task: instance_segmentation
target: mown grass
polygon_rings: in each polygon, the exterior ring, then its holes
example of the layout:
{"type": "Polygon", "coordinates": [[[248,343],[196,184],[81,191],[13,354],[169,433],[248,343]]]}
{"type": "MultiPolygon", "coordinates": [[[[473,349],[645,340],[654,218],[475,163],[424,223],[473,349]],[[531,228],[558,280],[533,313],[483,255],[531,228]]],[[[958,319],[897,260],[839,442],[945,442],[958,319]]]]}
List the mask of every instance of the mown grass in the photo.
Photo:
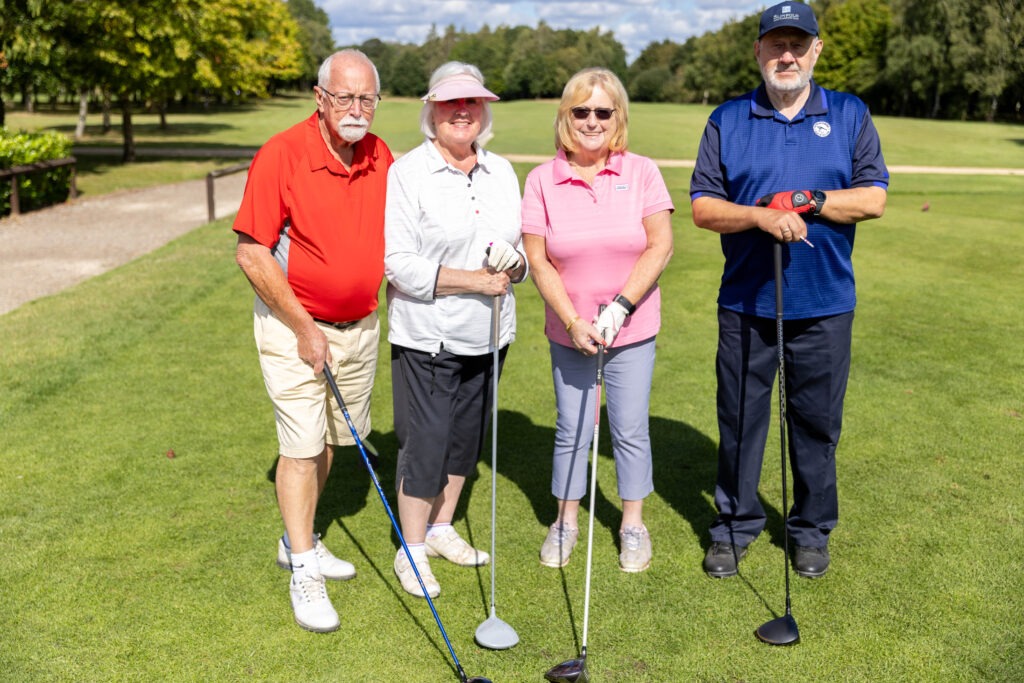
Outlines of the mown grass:
{"type": "MultiPolygon", "coordinates": [[[[654,539],[655,561],[648,572],[628,576],[617,568],[619,505],[606,429],[602,435],[589,645],[591,674],[598,681],[1015,681],[1024,679],[1024,600],[1021,596],[1024,413],[1019,220],[1024,211],[1023,179],[899,175],[894,180],[885,218],[861,226],[855,251],[860,295],[839,468],[842,521],[832,540],[833,568],[823,580],[793,582],[793,610],[803,635],[801,645],[775,650],[756,641],[752,630],[783,610],[781,499],[776,436],[769,438],[761,491],[771,520],[733,580],[711,581],[700,569],[711,517],[717,435],[714,403],[715,295],[722,262],[717,238],[692,226],[686,198],[688,171],[670,168],[664,173],[675,201],[676,255],[661,281],[665,302],[651,410],[657,489],[648,502],[646,520],[654,539]]],[[[114,271],[0,317],[4,372],[0,376],[0,539],[6,551],[0,561],[0,678],[13,681],[284,680],[457,680],[427,605],[401,592],[390,568],[396,545],[385,513],[353,449],[341,449],[316,522],[332,549],[358,566],[357,580],[328,586],[344,625],[335,635],[307,634],[292,623],[284,573],[273,565],[279,525],[272,482],[277,442],[251,339],[251,290],[233,263],[230,223],[220,220],[114,271]]],[[[547,667],[576,654],[583,624],[584,552],[562,571],[540,568],[535,555],[554,510],[548,487],[554,413],[541,303],[531,283],[518,287],[519,330],[501,386],[499,425],[498,613],[523,639],[513,650],[492,653],[473,644],[473,630],[488,616],[489,572],[433,563],[443,589],[438,608],[467,673],[504,681],[539,681],[547,667]]],[[[386,493],[393,493],[395,453],[387,347],[383,344],[372,408],[386,493]]],[[[489,449],[456,520],[461,532],[482,548],[490,546],[489,449]]]]}
{"type": "MultiPolygon", "coordinates": [[[[185,147],[199,150],[224,149],[246,156],[275,133],[299,121],[314,111],[310,93],[294,93],[233,108],[168,113],[168,128],[161,131],[156,114],[138,113],[133,118],[139,156],[135,163],[123,166],[118,157],[81,156],[79,186],[85,196],[178,180],[200,178],[213,169],[239,162],[236,157],[162,157],[159,151],[185,147]]],[[[875,121],[883,140],[886,159],[890,165],[969,166],[1024,169],[1024,133],[1018,125],[977,122],[972,123],[879,117],[875,121]]],[[[693,159],[711,106],[635,103],[631,105],[630,147],[634,152],[661,159],[693,159]]],[[[500,154],[550,155],[554,151],[552,125],[558,102],[553,100],[521,101],[501,102],[493,106],[495,136],[489,147],[500,154]]],[[[418,99],[386,97],[377,112],[373,128],[396,152],[408,151],[422,141],[417,122],[421,103],[418,99]]],[[[74,132],[77,112],[65,106],[55,110],[43,109],[31,115],[18,111],[7,112],[7,126],[13,130],[55,129],[70,135],[74,132]]],[[[120,118],[115,112],[112,131],[103,135],[98,114],[88,116],[86,134],[77,148],[121,147],[120,118]]]]}

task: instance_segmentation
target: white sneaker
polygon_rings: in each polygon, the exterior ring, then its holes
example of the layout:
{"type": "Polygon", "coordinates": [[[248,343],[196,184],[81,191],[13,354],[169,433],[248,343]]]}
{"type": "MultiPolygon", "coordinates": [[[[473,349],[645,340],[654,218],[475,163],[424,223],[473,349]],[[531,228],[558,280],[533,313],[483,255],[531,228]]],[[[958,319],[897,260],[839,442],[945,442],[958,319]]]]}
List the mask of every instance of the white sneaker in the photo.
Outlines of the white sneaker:
{"type": "Polygon", "coordinates": [[[432,536],[428,535],[424,541],[427,557],[443,557],[460,566],[482,566],[488,564],[490,557],[488,553],[475,549],[462,539],[453,526],[447,526],[443,532],[432,536]]]}
{"type": "MultiPolygon", "coordinates": [[[[321,575],[326,579],[337,580],[348,580],[356,577],[356,569],[352,564],[336,557],[329,551],[320,539],[317,533],[314,547],[318,560],[321,575]]],[[[279,540],[277,559],[277,563],[282,569],[291,570],[291,558],[282,536],[279,540]]]]}
{"type": "Polygon", "coordinates": [[[620,531],[621,549],[619,560],[622,571],[632,573],[644,571],[650,566],[652,555],[652,546],[650,536],[646,526],[636,527],[626,527],[620,531]]]}
{"type": "MultiPolygon", "coordinates": [[[[394,570],[404,590],[417,597],[425,597],[411,565],[403,549],[398,549],[394,563],[394,570]]],[[[440,592],[440,587],[431,570],[428,559],[424,559],[416,563],[416,565],[428,594],[431,598],[437,598],[440,592]]]]}
{"type": "Polygon", "coordinates": [[[316,577],[301,572],[293,574],[290,584],[290,595],[296,623],[301,627],[312,632],[325,633],[335,631],[340,627],[340,621],[337,613],[328,598],[323,576],[316,577]]]}
{"type": "Polygon", "coordinates": [[[579,534],[579,528],[572,529],[564,527],[556,522],[549,527],[549,531],[540,551],[540,561],[543,566],[558,568],[566,566],[570,560],[571,554],[577,542],[579,534]]]}

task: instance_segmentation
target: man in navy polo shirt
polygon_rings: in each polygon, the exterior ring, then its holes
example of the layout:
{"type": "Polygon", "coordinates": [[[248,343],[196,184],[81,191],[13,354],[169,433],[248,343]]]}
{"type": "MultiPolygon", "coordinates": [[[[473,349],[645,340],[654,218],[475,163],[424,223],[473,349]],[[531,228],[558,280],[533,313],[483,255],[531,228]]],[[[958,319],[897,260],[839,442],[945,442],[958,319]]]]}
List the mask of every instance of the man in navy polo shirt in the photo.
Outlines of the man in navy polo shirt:
{"type": "Polygon", "coordinates": [[[711,542],[703,567],[712,578],[733,576],[748,546],[765,527],[766,516],[757,491],[771,415],[772,391],[777,364],[773,254],[774,242],[783,242],[784,335],[789,452],[794,480],[794,506],[787,512],[786,527],[795,544],[794,569],[801,577],[821,577],[829,567],[828,539],[838,520],[835,454],[840,435],[844,396],[849,372],[851,333],[856,297],[851,257],[857,222],[883,215],[889,179],[877,133],[865,104],[850,94],[826,90],[812,80],[813,69],[823,46],[811,7],[786,1],[764,11],[753,50],[765,82],[754,91],[725,103],[712,112],[703,135],[690,187],[694,224],[720,234],[725,261],[718,302],[717,402],[720,439],[715,500],[718,514],[710,528],[711,542]]]}

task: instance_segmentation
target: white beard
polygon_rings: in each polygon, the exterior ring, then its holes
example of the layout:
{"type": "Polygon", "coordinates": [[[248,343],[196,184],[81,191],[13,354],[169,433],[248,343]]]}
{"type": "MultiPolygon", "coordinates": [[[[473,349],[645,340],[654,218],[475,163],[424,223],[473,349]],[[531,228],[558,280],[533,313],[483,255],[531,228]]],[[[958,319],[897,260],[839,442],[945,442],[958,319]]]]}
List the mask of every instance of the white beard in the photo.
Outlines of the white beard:
{"type": "Polygon", "coordinates": [[[367,119],[357,118],[347,114],[338,124],[337,129],[339,136],[350,143],[355,143],[362,139],[368,131],[369,125],[367,119]]]}
{"type": "Polygon", "coordinates": [[[762,73],[768,86],[772,90],[778,92],[799,92],[806,88],[813,74],[813,69],[806,72],[798,71],[799,77],[794,81],[789,80],[781,81],[778,79],[775,71],[762,73]]]}

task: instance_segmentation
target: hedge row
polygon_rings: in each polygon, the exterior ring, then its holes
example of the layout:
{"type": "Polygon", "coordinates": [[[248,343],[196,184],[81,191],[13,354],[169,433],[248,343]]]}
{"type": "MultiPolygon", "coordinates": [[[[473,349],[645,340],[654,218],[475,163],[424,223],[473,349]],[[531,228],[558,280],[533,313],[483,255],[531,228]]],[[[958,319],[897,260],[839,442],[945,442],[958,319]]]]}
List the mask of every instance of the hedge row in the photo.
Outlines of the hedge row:
{"type": "MultiPolygon", "coordinates": [[[[55,132],[28,133],[24,132],[15,133],[0,127],[0,169],[65,158],[71,155],[72,142],[66,135],[55,132]]],[[[63,202],[67,199],[70,189],[71,167],[66,166],[18,176],[19,202],[21,211],[28,211],[63,202]]],[[[11,184],[9,179],[4,179],[0,184],[0,216],[8,215],[10,211],[11,184]]]]}

